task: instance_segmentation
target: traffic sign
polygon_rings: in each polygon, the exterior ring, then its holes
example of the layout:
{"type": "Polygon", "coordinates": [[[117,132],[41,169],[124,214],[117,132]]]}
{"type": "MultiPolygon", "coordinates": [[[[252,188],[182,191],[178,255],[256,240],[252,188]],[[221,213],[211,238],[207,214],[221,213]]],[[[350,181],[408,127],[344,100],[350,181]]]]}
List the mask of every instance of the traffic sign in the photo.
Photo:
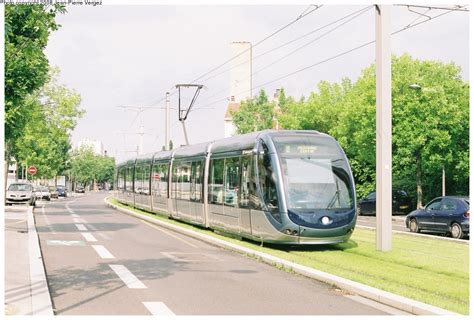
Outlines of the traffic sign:
{"type": "Polygon", "coordinates": [[[28,169],[28,173],[31,175],[35,175],[37,172],[37,168],[34,166],[29,166],[28,169]]]}

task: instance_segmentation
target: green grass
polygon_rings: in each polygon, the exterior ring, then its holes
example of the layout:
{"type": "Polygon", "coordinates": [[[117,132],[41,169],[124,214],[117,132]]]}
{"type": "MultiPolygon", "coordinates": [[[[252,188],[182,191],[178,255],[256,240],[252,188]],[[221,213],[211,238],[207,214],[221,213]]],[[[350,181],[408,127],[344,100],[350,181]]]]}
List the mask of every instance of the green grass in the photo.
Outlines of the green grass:
{"type": "MultiPolygon", "coordinates": [[[[302,247],[288,246],[269,246],[261,247],[259,243],[238,240],[219,235],[207,230],[166,218],[134,209],[138,213],[203,233],[303,265],[409,298],[462,314],[469,314],[469,246],[465,244],[434,239],[417,237],[411,235],[393,234],[392,243],[392,250],[388,252],[377,251],[375,242],[376,236],[374,230],[362,229],[356,229],[350,240],[343,244],[320,246],[306,246],[302,247]]],[[[122,205],[112,198],[111,202],[121,207],[132,208],[122,205]]]]}

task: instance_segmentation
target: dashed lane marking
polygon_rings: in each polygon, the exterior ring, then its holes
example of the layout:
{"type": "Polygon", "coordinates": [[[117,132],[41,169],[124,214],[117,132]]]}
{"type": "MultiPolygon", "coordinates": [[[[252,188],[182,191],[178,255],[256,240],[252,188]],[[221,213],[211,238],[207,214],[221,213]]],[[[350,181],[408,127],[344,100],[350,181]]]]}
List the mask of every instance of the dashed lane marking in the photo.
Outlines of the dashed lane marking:
{"type": "Polygon", "coordinates": [[[80,224],[83,223],[81,224],[87,223],[86,221],[80,218],[73,218],[73,222],[76,223],[80,224]]]}
{"type": "Polygon", "coordinates": [[[109,265],[110,267],[127,286],[128,288],[135,289],[142,289],[147,288],[141,281],[128,270],[125,266],[121,265],[109,265]]]}
{"type": "Polygon", "coordinates": [[[152,315],[164,315],[169,316],[176,315],[162,302],[143,302],[143,303],[148,310],[149,310],[152,315]]]}
{"type": "Polygon", "coordinates": [[[48,228],[51,232],[52,234],[56,234],[56,231],[55,231],[53,226],[51,224],[46,214],[45,210],[45,206],[43,205],[41,209],[42,214],[46,222],[48,228]]]}
{"type": "Polygon", "coordinates": [[[198,248],[198,246],[188,241],[183,239],[184,238],[179,237],[172,233],[164,230],[164,229],[145,221],[141,220],[141,222],[149,226],[166,234],[188,245],[195,248],[198,248]]]}
{"type": "Polygon", "coordinates": [[[113,259],[115,258],[104,246],[100,245],[91,245],[101,258],[106,259],[113,259]]]}
{"type": "Polygon", "coordinates": [[[74,218],[79,218],[80,216],[76,214],[72,213],[71,216],[74,218]]]}
{"type": "Polygon", "coordinates": [[[82,236],[89,242],[97,242],[97,239],[90,233],[81,233],[82,236]]]}
{"type": "Polygon", "coordinates": [[[112,238],[103,232],[97,232],[100,231],[91,224],[89,224],[89,229],[95,232],[101,237],[106,240],[112,240],[112,238]]]}
{"type": "Polygon", "coordinates": [[[75,225],[78,229],[80,231],[87,231],[87,228],[82,224],[75,224],[75,225]]]}

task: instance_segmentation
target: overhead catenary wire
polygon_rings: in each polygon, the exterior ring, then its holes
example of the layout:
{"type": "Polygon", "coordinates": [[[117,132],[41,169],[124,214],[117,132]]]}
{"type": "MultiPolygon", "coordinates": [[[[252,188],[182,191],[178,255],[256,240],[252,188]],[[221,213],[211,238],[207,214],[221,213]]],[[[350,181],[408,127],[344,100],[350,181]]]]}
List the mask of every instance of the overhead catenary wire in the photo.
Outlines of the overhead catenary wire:
{"type": "MultiPolygon", "coordinates": [[[[302,12],[297,18],[289,22],[289,23],[275,31],[269,35],[252,45],[252,48],[256,48],[255,47],[266,41],[274,36],[292,25],[320,8],[324,5],[311,5],[302,12]],[[309,11],[308,10],[311,6],[315,7],[309,11]]],[[[251,48],[247,48],[224,62],[208,71],[200,76],[196,78],[189,83],[194,83],[208,75],[224,66],[234,60],[250,50],[251,48]]]]}
{"type": "MultiPolygon", "coordinates": [[[[338,58],[368,46],[376,42],[372,40],[367,42],[327,58],[310,65],[294,71],[288,74],[279,77],[256,86],[252,87],[251,89],[236,93],[238,95],[247,93],[262,87],[273,83],[289,77],[307,70],[330,61],[338,58]]],[[[431,17],[431,19],[418,22],[419,23],[412,24],[413,22],[406,26],[396,31],[391,33],[392,36],[400,33],[422,24],[440,17],[452,12],[454,11],[446,11],[446,12],[439,14],[435,16],[431,17]]],[[[197,106],[196,109],[203,107],[207,107],[220,102],[228,100],[229,98],[225,97],[205,105],[201,106],[197,106]]]]}
{"type": "Polygon", "coordinates": [[[263,56],[276,51],[284,47],[302,39],[317,32],[322,30],[351,16],[355,15],[363,11],[370,9],[374,5],[369,5],[369,6],[362,8],[342,17],[322,26],[317,28],[298,37],[266,51],[242,62],[224,70],[218,73],[204,79],[202,82],[205,82],[220,75],[232,70],[240,66],[249,62],[250,60],[255,61],[263,56]]]}
{"type": "MultiPolygon", "coordinates": [[[[285,25],[259,41],[251,47],[259,45],[292,25],[322,7],[324,5],[309,5],[299,16],[285,25]],[[309,10],[311,7],[315,7],[313,9],[309,10]]],[[[248,49],[241,52],[208,71],[195,79],[188,83],[194,84],[195,82],[217,70],[223,66],[234,60],[249,50],[248,49]]],[[[151,106],[157,105],[159,103],[164,101],[167,97],[163,97],[156,100],[149,104],[151,106]]],[[[173,87],[169,89],[170,97],[177,93],[177,88],[173,87]]]]}
{"type": "MultiPolygon", "coordinates": [[[[349,19],[332,28],[324,33],[304,44],[296,48],[283,56],[272,62],[255,71],[250,75],[243,79],[238,80],[240,81],[244,81],[263,71],[292,55],[304,48],[312,44],[328,35],[342,27],[348,23],[352,21],[363,14],[369,11],[373,5],[371,5],[359,10],[358,10],[326,25],[315,30],[321,30],[326,27],[332,25],[336,22],[339,22],[349,17],[349,19]]],[[[228,90],[228,86],[208,97],[200,103],[207,101],[225,91],[228,90]]],[[[300,39],[305,36],[311,34],[316,31],[314,30],[301,37],[296,39],[300,39]]],[[[276,48],[279,48],[286,44],[296,41],[292,40],[276,48]]],[[[261,56],[270,52],[270,50],[260,55],[261,56]]],[[[248,59],[245,63],[249,61],[248,59]]]]}

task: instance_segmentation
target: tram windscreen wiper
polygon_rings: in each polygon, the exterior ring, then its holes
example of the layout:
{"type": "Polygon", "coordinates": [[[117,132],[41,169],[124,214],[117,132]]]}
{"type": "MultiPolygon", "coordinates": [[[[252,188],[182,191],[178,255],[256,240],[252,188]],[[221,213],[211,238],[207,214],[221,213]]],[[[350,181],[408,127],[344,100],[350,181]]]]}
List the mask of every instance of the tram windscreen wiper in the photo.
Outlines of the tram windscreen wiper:
{"type": "Polygon", "coordinates": [[[337,199],[340,207],[340,191],[338,183],[338,181],[336,178],[336,190],[328,205],[326,209],[330,209],[331,208],[335,205],[337,199]]]}

